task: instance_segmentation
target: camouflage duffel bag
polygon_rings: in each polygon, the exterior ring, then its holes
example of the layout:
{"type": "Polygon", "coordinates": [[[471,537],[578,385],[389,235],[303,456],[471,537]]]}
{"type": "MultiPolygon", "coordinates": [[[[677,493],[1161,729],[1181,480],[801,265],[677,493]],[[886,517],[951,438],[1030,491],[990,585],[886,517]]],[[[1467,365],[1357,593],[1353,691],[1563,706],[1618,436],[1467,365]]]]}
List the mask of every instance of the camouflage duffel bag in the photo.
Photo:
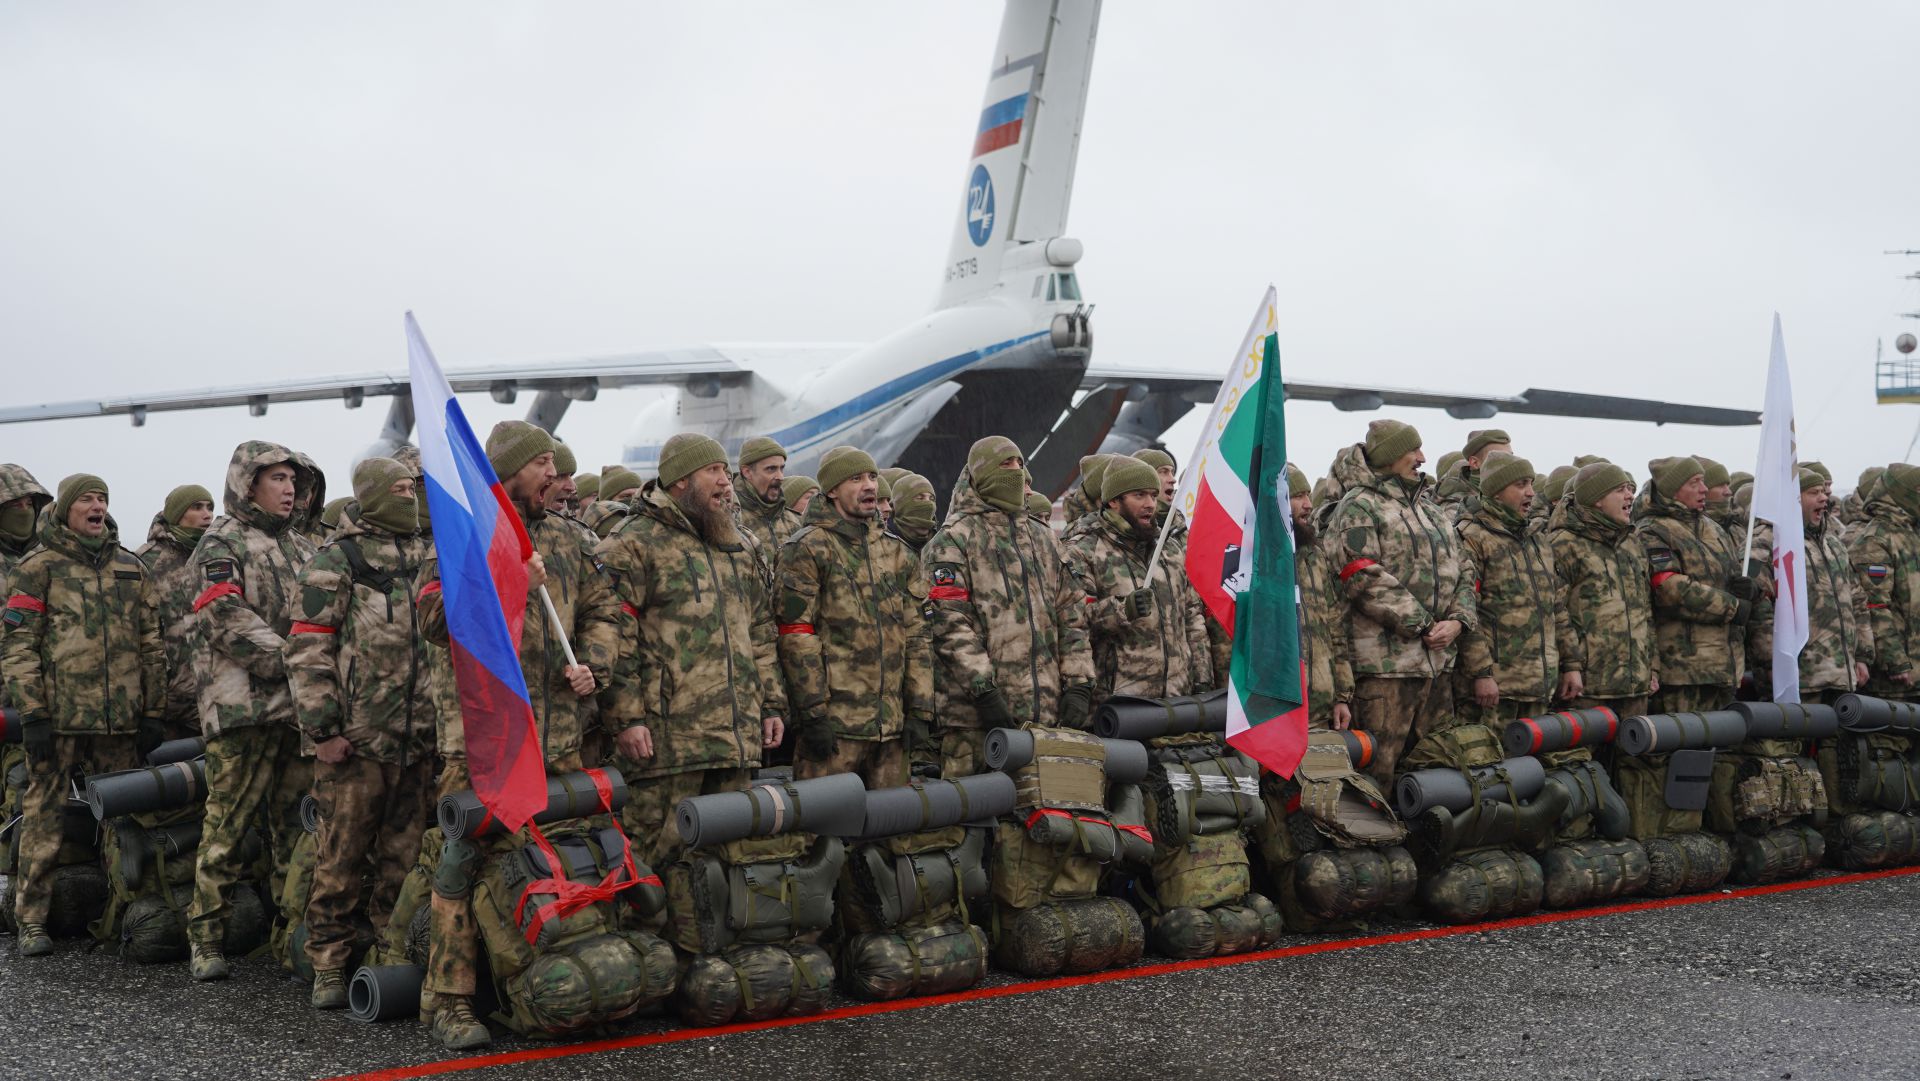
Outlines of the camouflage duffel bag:
{"type": "Polygon", "coordinates": [[[1144,952],[1145,934],[1141,920],[1131,905],[1116,897],[1089,897],[1081,900],[1053,901],[1015,913],[1002,924],[992,957],[1003,968],[1031,977],[1089,973],[1135,963],[1144,952]]]}
{"type": "Polygon", "coordinates": [[[1153,869],[1152,907],[1161,910],[1184,907],[1206,909],[1238,901],[1251,887],[1248,859],[1244,840],[1237,831],[1194,836],[1175,848],[1160,847],[1153,869]]]}
{"type": "Polygon", "coordinates": [[[1147,819],[1156,842],[1163,846],[1179,845],[1191,837],[1245,830],[1259,825],[1266,815],[1260,796],[1258,765],[1208,733],[1195,733],[1152,741],[1148,777],[1142,786],[1147,802],[1147,819]]]}
{"type": "Polygon", "coordinates": [[[1920,762],[1916,762],[1909,737],[1889,732],[1842,732],[1835,739],[1824,741],[1818,757],[1832,809],[1844,813],[1879,810],[1909,812],[1920,808],[1920,762]]]}
{"type": "Polygon", "coordinates": [[[1537,910],[1544,894],[1544,880],[1539,864],[1526,853],[1494,847],[1468,853],[1455,858],[1420,883],[1420,900],[1430,915],[1439,922],[1456,924],[1518,916],[1537,910]]]}
{"type": "Polygon", "coordinates": [[[906,927],[934,927],[967,920],[971,911],[984,905],[989,888],[984,861],[986,829],[956,826],[858,845],[851,851],[844,867],[836,903],[845,926],[856,932],[874,932],[906,927]]]}
{"type": "MultiPolygon", "coordinates": [[[[160,902],[160,906],[183,913],[193,894],[203,809],[196,806],[163,812],[117,818],[103,825],[101,847],[110,893],[105,910],[93,927],[94,936],[105,943],[119,939],[125,911],[136,901],[150,897],[160,902]]],[[[179,960],[187,956],[184,915],[177,921],[179,932],[176,942],[152,933],[156,927],[148,905],[142,916],[143,931],[136,942],[123,941],[123,953],[142,963],[179,960]]]]}
{"type": "Polygon", "coordinates": [[[1801,817],[1827,813],[1827,797],[1819,769],[1811,759],[1795,757],[1766,757],[1743,754],[1716,755],[1706,821],[1714,832],[1731,833],[1737,829],[1757,835],[1801,817]]]}
{"type": "Polygon", "coordinates": [[[1819,867],[1825,857],[1825,841],[1821,832],[1808,825],[1787,825],[1756,835],[1744,832],[1734,835],[1732,842],[1733,860],[1727,880],[1744,884],[1766,884],[1800,877],[1819,867]]]}
{"type": "Polygon", "coordinates": [[[983,931],[969,923],[956,921],[924,927],[903,928],[897,931],[855,934],[846,942],[841,955],[841,976],[847,991],[858,998],[880,1001],[953,992],[972,987],[985,977],[988,966],[988,945],[983,931]]]}
{"type": "Polygon", "coordinates": [[[1834,816],[1824,830],[1827,860],[1833,866],[1849,870],[1856,870],[1907,865],[1920,860],[1920,819],[1887,810],[1834,816]]]}
{"type": "Polygon", "coordinates": [[[595,934],[549,945],[539,951],[524,970],[498,984],[504,1004],[494,1017],[519,1034],[542,1036],[558,1036],[603,1026],[665,1000],[674,990],[678,972],[673,948],[657,937],[639,930],[595,934]]]}
{"type": "Polygon", "coordinates": [[[1382,848],[1320,850],[1302,855],[1293,865],[1289,877],[1294,897],[1307,914],[1320,920],[1334,921],[1399,907],[1413,900],[1420,879],[1412,856],[1401,846],[1382,848]]]}
{"type": "Polygon", "coordinates": [[[1645,888],[1651,871],[1645,850],[1640,843],[1629,839],[1616,840],[1591,839],[1559,843],[1548,849],[1540,858],[1544,882],[1543,904],[1549,909],[1562,909],[1630,896],[1645,888]]]}
{"type": "Polygon", "coordinates": [[[846,849],[838,838],[791,833],[739,840],[684,853],[666,872],[668,931],[675,944],[690,953],[715,954],[734,944],[783,943],[830,926],[833,917],[835,888],[846,859],[846,849]]]}
{"type": "Polygon", "coordinates": [[[1277,940],[1283,928],[1281,914],[1272,902],[1260,894],[1249,892],[1235,902],[1204,909],[1195,907],[1172,908],[1153,917],[1148,932],[1148,942],[1158,954],[1175,959],[1192,959],[1239,954],[1269,947],[1277,940]]]}
{"type": "Polygon", "coordinates": [[[691,1026],[712,1026],[737,1021],[761,1021],[786,1016],[799,1016],[821,1012],[828,1004],[835,975],[834,965],[824,950],[809,944],[743,944],[695,957],[683,975],[676,1000],[681,1020],[691,1026]]]}
{"type": "Polygon", "coordinates": [[[1668,896],[1702,891],[1716,886],[1727,877],[1732,865],[1732,851],[1726,841],[1714,835],[1696,831],[1641,840],[1650,867],[1645,893],[1652,896],[1668,896]]]}

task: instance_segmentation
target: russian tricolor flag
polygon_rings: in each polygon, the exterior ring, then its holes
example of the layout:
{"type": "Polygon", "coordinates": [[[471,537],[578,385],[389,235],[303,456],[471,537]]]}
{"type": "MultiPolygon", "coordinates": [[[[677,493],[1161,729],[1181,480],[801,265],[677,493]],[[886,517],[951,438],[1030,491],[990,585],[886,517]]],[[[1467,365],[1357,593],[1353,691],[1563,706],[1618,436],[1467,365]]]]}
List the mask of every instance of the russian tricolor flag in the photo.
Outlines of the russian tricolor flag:
{"type": "Polygon", "coordinates": [[[547,804],[544,759],[518,655],[528,581],[526,563],[533,551],[531,541],[454,396],[411,311],[406,316],[412,400],[430,510],[454,672],[460,701],[469,769],[476,796],[508,830],[518,830],[547,804]]]}
{"type": "Polygon", "coordinates": [[[977,158],[993,151],[1017,144],[1020,138],[1030,96],[1024,93],[988,106],[982,113],[973,150],[973,157],[977,158]]]}

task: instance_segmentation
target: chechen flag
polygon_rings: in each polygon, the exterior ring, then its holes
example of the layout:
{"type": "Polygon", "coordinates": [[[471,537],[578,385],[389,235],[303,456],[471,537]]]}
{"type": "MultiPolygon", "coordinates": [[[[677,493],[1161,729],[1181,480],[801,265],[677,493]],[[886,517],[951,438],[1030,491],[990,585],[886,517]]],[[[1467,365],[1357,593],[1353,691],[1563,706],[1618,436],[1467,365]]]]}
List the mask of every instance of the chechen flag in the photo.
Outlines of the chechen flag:
{"type": "Polygon", "coordinates": [[[411,388],[455,679],[460,700],[468,766],[476,797],[510,831],[516,831],[548,804],[544,759],[518,655],[528,580],[526,563],[534,550],[520,518],[509,501],[410,311],[406,316],[411,388]]]}
{"type": "Polygon", "coordinates": [[[1299,640],[1292,528],[1286,491],[1284,397],[1277,342],[1277,295],[1271,285],[1224,381],[1174,501],[1189,517],[1186,572],[1209,611],[1233,636],[1229,679],[1227,743],[1281,776],[1291,777],[1307,749],[1306,681],[1299,640]]]}

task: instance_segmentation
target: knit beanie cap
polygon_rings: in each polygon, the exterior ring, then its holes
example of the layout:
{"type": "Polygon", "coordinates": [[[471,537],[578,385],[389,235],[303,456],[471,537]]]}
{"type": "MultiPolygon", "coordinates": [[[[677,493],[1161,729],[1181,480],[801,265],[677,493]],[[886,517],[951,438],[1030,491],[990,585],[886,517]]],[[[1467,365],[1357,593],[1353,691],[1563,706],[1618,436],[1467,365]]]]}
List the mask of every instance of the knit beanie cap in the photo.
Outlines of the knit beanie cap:
{"type": "Polygon", "coordinates": [[[728,460],[724,449],[718,441],[701,433],[683,432],[670,437],[661,449],[658,478],[661,487],[670,488],[696,471],[716,463],[723,464],[728,460]]]}
{"type": "Polygon", "coordinates": [[[202,486],[194,484],[177,486],[167,496],[164,505],[163,514],[168,524],[178,526],[184,514],[196,502],[213,502],[213,498],[209,490],[202,486]]]}
{"type": "Polygon", "coordinates": [[[486,443],[486,452],[496,476],[502,479],[512,476],[540,455],[554,451],[553,439],[549,433],[530,423],[520,420],[505,420],[497,423],[491,431],[486,443]]]}
{"type": "Polygon", "coordinates": [[[1363,445],[1365,459],[1368,465],[1375,469],[1384,469],[1408,453],[1422,447],[1422,441],[1418,432],[1412,425],[1397,420],[1384,418],[1370,422],[1363,445]]]}
{"type": "Polygon", "coordinates": [[[1507,432],[1497,429],[1471,431],[1462,450],[1462,457],[1475,457],[1482,453],[1487,447],[1499,444],[1512,444],[1507,432]]]}
{"type": "Polygon", "coordinates": [[[1575,502],[1581,506],[1592,506],[1610,492],[1625,484],[1632,484],[1632,477],[1625,469],[1612,463],[1602,461],[1585,466],[1577,471],[1572,480],[1575,502]]]}
{"type": "Polygon", "coordinates": [[[818,483],[823,493],[830,493],[844,481],[864,473],[877,472],[872,458],[866,452],[855,447],[842,445],[832,448],[823,455],[818,470],[818,483]]]}
{"type": "Polygon", "coordinates": [[[1681,488],[1693,478],[1704,474],[1704,467],[1693,457],[1679,456],[1656,459],[1649,462],[1650,475],[1656,489],[1666,498],[1673,498],[1681,488]]]}
{"type": "Polygon", "coordinates": [[[1484,498],[1492,499],[1510,486],[1534,478],[1534,469],[1530,462],[1515,455],[1504,453],[1494,453],[1484,460],[1481,469],[1480,489],[1484,498]]]}
{"type": "Polygon", "coordinates": [[[1120,457],[1110,464],[1105,471],[1102,479],[1101,502],[1103,506],[1130,491],[1149,490],[1157,495],[1161,487],[1160,480],[1153,466],[1137,458],[1120,457]]]}
{"type": "Polygon", "coordinates": [[[778,442],[767,436],[756,436],[745,441],[741,447],[738,463],[738,468],[743,471],[750,466],[764,459],[775,456],[787,457],[787,451],[778,442]]]}

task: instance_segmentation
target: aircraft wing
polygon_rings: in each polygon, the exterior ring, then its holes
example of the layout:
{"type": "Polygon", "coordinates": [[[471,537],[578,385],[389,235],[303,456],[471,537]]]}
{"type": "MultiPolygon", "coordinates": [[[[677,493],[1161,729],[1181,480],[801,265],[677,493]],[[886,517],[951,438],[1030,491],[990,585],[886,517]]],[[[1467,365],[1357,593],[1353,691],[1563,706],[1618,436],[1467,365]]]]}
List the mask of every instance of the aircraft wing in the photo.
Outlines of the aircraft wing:
{"type": "MultiPolygon", "coordinates": [[[[1341,411],[1363,411],[1395,406],[1442,409],[1457,419],[1485,419],[1502,412],[1650,422],[1656,424],[1678,423],[1717,426],[1758,425],[1759,411],[1671,403],[1661,401],[1530,388],[1515,396],[1483,395],[1374,386],[1304,382],[1289,379],[1285,382],[1289,399],[1328,402],[1341,411]]],[[[1194,404],[1209,403],[1217,392],[1220,380],[1169,369],[1122,368],[1091,365],[1081,386],[1089,391],[1105,385],[1135,384],[1147,395],[1175,398],[1194,404]]]]}
{"type": "MultiPolygon", "coordinates": [[[[449,384],[457,392],[490,392],[500,402],[511,402],[520,391],[547,392],[575,400],[591,400],[600,389],[647,385],[680,385],[711,396],[722,386],[744,382],[752,377],[752,367],[772,363],[839,358],[855,347],[848,345],[707,345],[575,359],[448,369],[449,384]]],[[[246,406],[257,416],[273,403],[340,399],[351,409],[369,397],[403,395],[410,389],[405,371],[297,379],[170,391],[142,396],[0,407],[0,424],[128,414],[138,426],[149,412],[246,406]]]]}

